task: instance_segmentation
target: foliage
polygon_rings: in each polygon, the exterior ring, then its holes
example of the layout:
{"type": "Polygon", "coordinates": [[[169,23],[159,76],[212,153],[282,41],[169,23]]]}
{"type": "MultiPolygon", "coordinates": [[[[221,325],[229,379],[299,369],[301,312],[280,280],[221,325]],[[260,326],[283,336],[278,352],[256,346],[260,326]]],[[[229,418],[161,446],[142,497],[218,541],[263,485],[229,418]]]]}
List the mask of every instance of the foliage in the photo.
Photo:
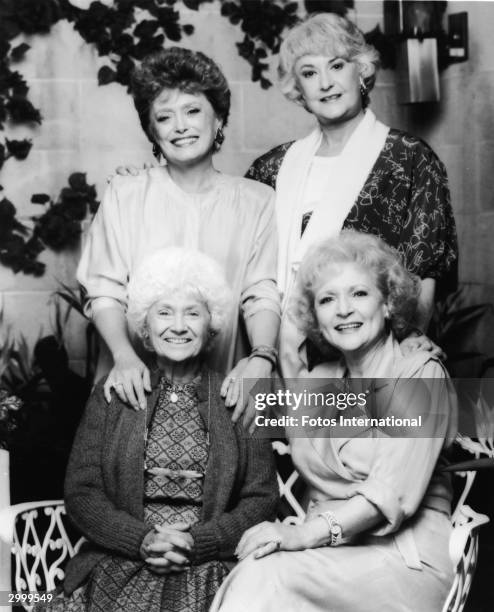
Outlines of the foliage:
{"type": "Polygon", "coordinates": [[[83,377],[70,370],[68,355],[64,342],[63,334],[71,309],[63,306],[63,299],[56,295],[53,303],[54,309],[53,333],[37,339],[32,351],[21,334],[15,341],[5,328],[0,313],[0,373],[0,448],[6,448],[10,451],[12,499],[14,503],[27,500],[62,497],[64,474],[74,435],[91,388],[90,371],[83,377]]]}
{"type": "Polygon", "coordinates": [[[446,365],[452,377],[461,378],[481,378],[494,372],[494,338],[492,331],[494,324],[494,306],[488,303],[480,304],[474,302],[471,296],[471,288],[466,284],[437,305],[429,332],[431,336],[447,355],[446,365]]]}
{"type": "MultiPolygon", "coordinates": [[[[49,33],[53,25],[62,19],[68,20],[86,42],[95,46],[100,56],[109,61],[97,71],[99,85],[117,82],[128,87],[133,67],[148,54],[163,47],[166,41],[174,43],[195,32],[191,24],[182,24],[176,0],[118,0],[108,5],[96,0],[83,9],[67,0],[0,0],[0,131],[8,120],[13,124],[42,124],[42,114],[29,99],[29,87],[23,77],[13,66],[23,59],[31,47],[26,42],[14,43],[19,34],[38,34],[49,33]]],[[[76,246],[80,233],[80,223],[88,212],[94,213],[98,205],[94,188],[87,185],[83,174],[75,173],[69,179],[69,187],[63,189],[55,203],[47,194],[34,194],[30,202],[45,206],[45,212],[31,218],[33,227],[29,228],[17,219],[15,206],[5,197],[0,202],[0,263],[14,271],[41,277],[46,267],[37,258],[46,247],[58,252],[76,246]]],[[[253,80],[259,82],[262,88],[268,88],[273,83],[264,75],[268,68],[268,55],[278,52],[283,32],[296,23],[298,14],[303,7],[308,12],[323,10],[344,14],[354,3],[347,0],[305,0],[304,4],[287,0],[220,0],[222,15],[244,32],[244,39],[237,44],[238,54],[251,64],[253,80]]],[[[26,160],[32,147],[31,139],[11,140],[6,138],[0,144],[0,169],[8,159],[26,160]]],[[[213,0],[183,0],[183,5],[189,10],[198,10],[200,6],[213,0]]]]}
{"type": "Polygon", "coordinates": [[[46,194],[34,194],[30,202],[45,207],[44,212],[32,217],[32,230],[28,228],[17,220],[15,206],[6,198],[0,199],[0,263],[16,272],[39,276],[43,274],[45,265],[36,258],[46,247],[57,252],[76,246],[81,232],[80,222],[89,214],[94,214],[99,203],[96,199],[96,191],[94,185],[87,185],[86,174],[74,173],[68,178],[68,186],[64,187],[55,202],[46,194]]]}
{"type": "MultiPolygon", "coordinates": [[[[69,0],[62,0],[60,4],[65,18],[69,20],[85,41],[95,45],[99,55],[110,59],[112,66],[103,66],[98,73],[98,79],[101,86],[115,81],[128,87],[131,73],[136,61],[142,60],[144,56],[163,47],[166,39],[172,42],[180,41],[183,34],[190,35],[195,29],[189,24],[181,25],[179,12],[174,9],[175,0],[118,0],[111,7],[97,1],[91,3],[87,9],[83,10],[72,5],[69,0]]],[[[195,9],[205,0],[194,2],[186,0],[185,5],[195,9]]]]}

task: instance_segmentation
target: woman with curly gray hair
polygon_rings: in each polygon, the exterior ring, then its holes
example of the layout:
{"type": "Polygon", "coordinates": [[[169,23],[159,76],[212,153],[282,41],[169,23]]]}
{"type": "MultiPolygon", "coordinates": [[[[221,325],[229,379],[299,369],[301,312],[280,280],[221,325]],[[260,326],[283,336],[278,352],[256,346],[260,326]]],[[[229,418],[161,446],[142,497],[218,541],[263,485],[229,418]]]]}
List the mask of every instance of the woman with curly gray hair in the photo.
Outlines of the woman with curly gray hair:
{"type": "Polygon", "coordinates": [[[88,541],[67,566],[63,589],[46,609],[63,612],[139,610],[186,612],[207,612],[216,591],[234,562],[234,551],[244,531],[261,520],[274,519],[278,496],[270,441],[249,437],[240,424],[233,424],[220,396],[222,377],[206,367],[207,354],[231,313],[232,297],[219,264],[200,252],[175,247],[158,251],[138,265],[128,286],[128,321],[152,354],[151,391],[145,411],[130,410],[116,394],[105,407],[103,379],[96,387],[88,403],[74,443],[66,477],[65,499],[68,516],[88,541]]]}
{"type": "MultiPolygon", "coordinates": [[[[445,449],[455,433],[456,403],[453,388],[441,363],[425,350],[404,355],[396,339],[412,324],[419,291],[418,281],[401,264],[396,253],[376,237],[345,230],[339,238],[329,239],[313,247],[301,262],[292,310],[298,325],[320,343],[334,346],[343,354],[339,365],[332,369],[332,388],[340,388],[347,401],[344,408],[326,403],[316,411],[313,405],[307,406],[307,432],[301,432],[305,418],[298,413],[299,427],[288,431],[293,462],[307,486],[305,521],[299,525],[264,522],[249,529],[243,536],[236,551],[242,561],[226,579],[214,601],[211,612],[268,612],[272,610],[319,612],[360,612],[441,610],[453,580],[453,567],[447,551],[451,526],[449,516],[452,493],[448,476],[443,470],[445,449]]],[[[327,383],[328,368],[319,365],[310,374],[319,390],[327,383]]]]}
{"type": "Polygon", "coordinates": [[[277,238],[274,213],[274,192],[269,188],[252,180],[220,174],[214,167],[213,155],[222,145],[230,108],[230,88],[219,67],[202,53],[172,46],[146,57],[133,75],[132,94],[141,125],[162,165],[134,175],[116,176],[111,182],[92,224],[78,269],[78,279],[87,292],[85,310],[92,319],[111,353],[100,365],[98,373],[110,372],[105,384],[105,395],[109,402],[112,390],[136,408],[145,408],[145,393],[150,391],[149,370],[139,351],[141,345],[129,332],[126,323],[127,285],[137,267],[146,256],[161,248],[173,246],[189,246],[211,256],[224,268],[233,293],[234,307],[218,333],[217,342],[208,357],[210,365],[227,376],[222,389],[228,405],[240,405],[239,395],[243,376],[249,379],[269,376],[276,362],[275,344],[280,320],[279,294],[276,285],[277,238]]]}
{"type": "MultiPolygon", "coordinates": [[[[289,322],[288,307],[301,260],[311,246],[326,237],[337,235],[343,227],[378,235],[388,244],[396,248],[406,268],[420,277],[420,311],[416,328],[425,333],[431,316],[437,287],[442,293],[454,287],[457,255],[456,233],[445,168],[430,147],[420,139],[382,124],[369,107],[370,95],[375,83],[379,64],[378,54],[353,22],[335,14],[325,13],[310,17],[290,30],[281,45],[279,65],[280,87],[285,96],[312,114],[317,126],[307,137],[278,146],[256,160],[245,175],[276,188],[276,207],[279,237],[278,282],[284,298],[280,338],[280,366],[285,377],[294,377],[305,374],[318,359],[303,335],[289,322]]],[[[418,341],[408,338],[403,346],[411,348],[418,341]]]]}

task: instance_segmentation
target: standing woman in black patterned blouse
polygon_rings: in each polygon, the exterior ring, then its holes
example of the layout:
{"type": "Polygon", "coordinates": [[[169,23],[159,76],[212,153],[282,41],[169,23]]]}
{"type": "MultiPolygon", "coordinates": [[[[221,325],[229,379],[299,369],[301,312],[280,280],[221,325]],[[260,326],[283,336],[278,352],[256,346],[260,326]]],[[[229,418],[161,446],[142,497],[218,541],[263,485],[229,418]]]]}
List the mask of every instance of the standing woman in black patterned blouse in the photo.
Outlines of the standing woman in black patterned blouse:
{"type": "MultiPolygon", "coordinates": [[[[305,138],[279,146],[257,159],[248,171],[247,176],[273,186],[277,193],[276,207],[280,242],[278,280],[283,296],[284,311],[280,335],[280,363],[284,377],[296,377],[304,374],[308,366],[307,346],[304,338],[289,319],[286,312],[298,266],[308,247],[321,239],[338,233],[344,227],[379,235],[387,244],[396,248],[406,268],[420,277],[422,282],[417,327],[423,331],[427,330],[437,292],[451,289],[456,282],[457,240],[445,168],[431,148],[420,139],[382,124],[368,108],[369,94],[374,85],[379,61],[377,51],[366,43],[360,30],[350,21],[334,14],[321,14],[311,17],[291,30],[281,46],[279,72],[282,90],[287,98],[301,105],[317,119],[317,128],[305,138]]],[[[411,349],[416,341],[409,338],[401,344],[405,351],[411,349]]]]}

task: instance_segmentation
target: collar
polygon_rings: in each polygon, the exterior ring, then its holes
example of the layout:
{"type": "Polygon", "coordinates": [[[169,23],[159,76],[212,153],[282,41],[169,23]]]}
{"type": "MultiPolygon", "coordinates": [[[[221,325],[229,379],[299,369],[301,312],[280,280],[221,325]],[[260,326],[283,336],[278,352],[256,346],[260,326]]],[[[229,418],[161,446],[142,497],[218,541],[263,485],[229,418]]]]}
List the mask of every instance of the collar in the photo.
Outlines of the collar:
{"type": "MultiPolygon", "coordinates": [[[[199,402],[198,409],[206,425],[209,430],[210,393],[212,393],[213,381],[212,373],[207,367],[203,365],[200,372],[200,381],[197,386],[197,395],[199,402]]],[[[159,395],[159,383],[162,373],[158,366],[154,366],[150,372],[151,386],[152,390],[148,399],[147,422],[149,424],[151,417],[154,412],[159,395]]]]}

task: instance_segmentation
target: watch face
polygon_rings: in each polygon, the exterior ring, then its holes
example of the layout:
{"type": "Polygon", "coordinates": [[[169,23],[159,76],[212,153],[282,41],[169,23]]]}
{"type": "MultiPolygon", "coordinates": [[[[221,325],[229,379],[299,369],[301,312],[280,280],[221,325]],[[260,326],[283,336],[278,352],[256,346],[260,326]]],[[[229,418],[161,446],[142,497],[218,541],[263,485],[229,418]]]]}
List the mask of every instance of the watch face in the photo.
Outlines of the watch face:
{"type": "Polygon", "coordinates": [[[338,524],[333,524],[333,526],[331,528],[331,534],[337,536],[341,535],[342,530],[340,525],[338,524]]]}

